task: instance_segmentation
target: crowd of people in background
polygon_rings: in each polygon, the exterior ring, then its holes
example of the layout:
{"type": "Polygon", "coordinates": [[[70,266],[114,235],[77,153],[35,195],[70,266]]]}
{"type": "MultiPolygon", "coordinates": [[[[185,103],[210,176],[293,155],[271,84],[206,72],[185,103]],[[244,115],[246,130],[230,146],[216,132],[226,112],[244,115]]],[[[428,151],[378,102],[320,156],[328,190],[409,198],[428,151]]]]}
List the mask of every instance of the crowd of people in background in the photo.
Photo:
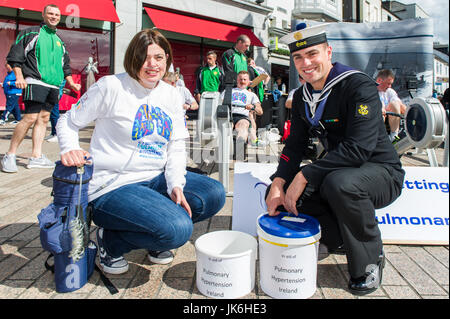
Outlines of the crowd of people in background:
{"type": "MultiPolygon", "coordinates": [[[[2,84],[6,102],[5,109],[0,118],[0,125],[10,124],[17,125],[8,151],[2,159],[3,171],[16,172],[15,152],[29,128],[33,126],[33,147],[29,167],[54,167],[42,153],[42,141],[54,142],[58,141],[56,126],[59,116],[59,101],[64,93],[68,93],[69,89],[65,88],[66,82],[74,90],[79,90],[80,84],[76,84],[71,78],[69,65],[63,63],[60,73],[63,80],[60,85],[53,84],[51,79],[32,74],[33,64],[39,63],[45,66],[47,60],[37,62],[27,57],[18,56],[19,49],[33,39],[28,35],[31,31],[42,27],[33,27],[21,32],[22,41],[13,46],[5,64],[7,74],[2,84]],[[51,124],[51,133],[46,137],[44,129],[49,120],[51,124]],[[21,112],[18,101],[25,103],[25,110],[21,112]],[[17,68],[18,63],[24,63],[24,69],[17,68]],[[17,80],[15,70],[20,75],[17,80]],[[26,82],[21,72],[25,72],[26,82]]],[[[255,109],[249,108],[247,119],[249,124],[247,128],[249,134],[244,134],[240,131],[241,125],[237,125],[236,133],[239,137],[250,136],[247,142],[252,146],[265,146],[264,141],[259,140],[256,131],[256,117],[262,115],[262,108],[255,105],[261,105],[265,97],[264,93],[272,93],[278,97],[282,94],[286,94],[285,108],[291,109],[293,96],[298,87],[289,88],[283,81],[282,77],[277,75],[273,76],[262,67],[257,65],[252,57],[248,53],[252,42],[247,35],[239,35],[233,47],[227,50],[220,56],[213,50],[207,52],[203,64],[199,66],[195,74],[195,87],[192,93],[185,85],[180,67],[171,65],[164,79],[168,83],[175,86],[185,101],[184,106],[187,120],[190,115],[195,115],[200,105],[202,93],[207,92],[223,92],[225,88],[225,78],[228,73],[232,73],[236,80],[235,87],[240,89],[238,75],[242,71],[246,71],[249,79],[246,89],[256,95],[259,104],[253,103],[255,109]],[[257,85],[252,85],[253,80],[257,81],[257,85]]],[[[398,141],[400,117],[387,115],[386,112],[405,114],[406,107],[392,87],[395,80],[395,74],[390,70],[380,70],[375,79],[377,83],[378,92],[383,106],[382,112],[390,131],[390,139],[394,142],[398,141]]],[[[54,31],[60,20],[58,9],[52,6],[47,6],[43,13],[43,30],[51,37],[62,44],[62,57],[67,60],[68,52],[64,49],[64,45],[54,31]]],[[[438,95],[435,90],[433,96],[438,98],[446,109],[448,109],[448,88],[443,95],[438,95]]],[[[300,87],[304,84],[304,80],[299,75],[300,87]]],[[[91,57],[90,65],[94,65],[91,57]]],[[[91,79],[91,85],[96,81],[91,79]]]]}

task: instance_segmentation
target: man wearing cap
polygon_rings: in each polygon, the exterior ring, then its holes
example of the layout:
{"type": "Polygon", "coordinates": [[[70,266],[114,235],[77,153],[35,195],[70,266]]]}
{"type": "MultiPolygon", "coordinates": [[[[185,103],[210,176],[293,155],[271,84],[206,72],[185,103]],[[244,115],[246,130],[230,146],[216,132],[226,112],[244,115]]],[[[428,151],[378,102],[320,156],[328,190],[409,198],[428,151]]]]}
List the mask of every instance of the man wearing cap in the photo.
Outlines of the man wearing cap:
{"type": "Polygon", "coordinates": [[[403,183],[404,173],[399,158],[388,137],[381,115],[382,109],[375,82],[365,74],[342,64],[331,62],[332,48],[328,45],[324,25],[308,27],[302,22],[295,31],[282,38],[283,42],[288,43],[295,66],[298,72],[307,83],[293,95],[291,132],[280,157],[278,168],[272,178],[272,184],[268,189],[266,199],[269,215],[277,215],[282,209],[295,214],[299,211],[317,218],[321,225],[322,233],[321,243],[325,244],[330,252],[346,253],[350,275],[349,288],[352,293],[362,295],[375,291],[381,284],[384,256],[380,232],[375,216],[375,209],[387,206],[400,195],[403,183]],[[327,153],[308,165],[301,166],[310,137],[318,137],[327,153]]]}

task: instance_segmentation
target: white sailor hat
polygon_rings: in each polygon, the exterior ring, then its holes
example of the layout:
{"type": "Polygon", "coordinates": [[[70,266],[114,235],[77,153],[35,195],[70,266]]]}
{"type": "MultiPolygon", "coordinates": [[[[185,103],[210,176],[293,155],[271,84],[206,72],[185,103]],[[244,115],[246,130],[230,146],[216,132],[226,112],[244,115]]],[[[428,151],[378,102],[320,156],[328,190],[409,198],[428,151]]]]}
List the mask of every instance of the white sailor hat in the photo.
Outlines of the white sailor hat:
{"type": "Polygon", "coordinates": [[[291,53],[296,51],[302,49],[322,43],[327,42],[326,31],[326,27],[329,23],[322,24],[308,27],[305,23],[301,22],[296,27],[296,31],[290,33],[284,36],[279,41],[288,45],[291,53]]]}

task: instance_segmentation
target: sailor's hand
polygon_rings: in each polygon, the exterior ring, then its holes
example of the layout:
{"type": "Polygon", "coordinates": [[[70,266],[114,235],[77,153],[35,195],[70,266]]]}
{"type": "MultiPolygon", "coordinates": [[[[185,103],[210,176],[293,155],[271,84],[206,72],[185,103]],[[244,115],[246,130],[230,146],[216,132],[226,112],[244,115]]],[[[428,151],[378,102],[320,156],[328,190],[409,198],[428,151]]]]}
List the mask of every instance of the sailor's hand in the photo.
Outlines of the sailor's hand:
{"type": "Polygon", "coordinates": [[[277,206],[281,206],[284,204],[285,200],[285,194],[283,188],[285,182],[283,179],[279,178],[275,178],[272,184],[268,196],[267,194],[266,201],[267,209],[269,216],[276,216],[281,212],[277,210],[277,206]]]}
{"type": "Polygon", "coordinates": [[[304,191],[307,184],[307,181],[303,175],[302,172],[299,172],[289,186],[286,192],[285,200],[284,205],[287,210],[297,216],[298,214],[297,207],[296,209],[297,202],[303,192],[304,191]]]}

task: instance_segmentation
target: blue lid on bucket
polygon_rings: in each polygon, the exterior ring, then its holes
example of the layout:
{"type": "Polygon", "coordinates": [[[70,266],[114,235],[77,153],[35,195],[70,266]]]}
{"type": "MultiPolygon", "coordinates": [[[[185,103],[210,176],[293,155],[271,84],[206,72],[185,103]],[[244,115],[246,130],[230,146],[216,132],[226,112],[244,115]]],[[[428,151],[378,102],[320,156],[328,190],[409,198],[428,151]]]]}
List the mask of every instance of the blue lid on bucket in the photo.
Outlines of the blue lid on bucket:
{"type": "Polygon", "coordinates": [[[267,233],[274,236],[288,238],[304,238],[316,236],[320,231],[320,226],[318,221],[314,217],[299,213],[298,216],[285,212],[280,212],[280,214],[276,216],[269,216],[267,213],[259,218],[259,227],[267,233]]]}

